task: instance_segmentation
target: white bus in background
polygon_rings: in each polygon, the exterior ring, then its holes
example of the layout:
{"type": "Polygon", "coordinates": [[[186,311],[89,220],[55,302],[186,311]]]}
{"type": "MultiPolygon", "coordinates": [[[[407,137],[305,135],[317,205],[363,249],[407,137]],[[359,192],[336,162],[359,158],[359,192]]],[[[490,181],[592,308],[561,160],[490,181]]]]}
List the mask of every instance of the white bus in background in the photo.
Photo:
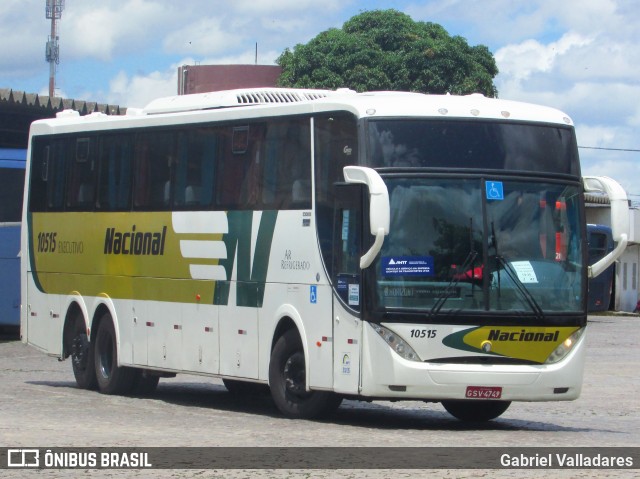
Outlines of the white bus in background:
{"type": "Polygon", "coordinates": [[[586,260],[583,188],[573,123],[564,113],[544,107],[485,98],[481,96],[435,96],[407,93],[263,89],[220,92],[161,99],[121,117],[63,111],[57,118],[34,122],[30,134],[22,238],[22,340],[57,358],[70,358],[77,385],[109,394],[149,394],[163,377],[185,372],[220,377],[231,391],[247,393],[269,386],[276,406],[288,417],[316,417],[335,409],[343,398],[440,401],[449,412],[463,420],[488,420],[501,415],[512,401],[572,400],[580,395],[584,362],[588,273],[597,274],[615,259],[626,243],[626,195],[610,178],[592,179],[588,184],[610,194],[617,247],[591,270],[586,260]]]}

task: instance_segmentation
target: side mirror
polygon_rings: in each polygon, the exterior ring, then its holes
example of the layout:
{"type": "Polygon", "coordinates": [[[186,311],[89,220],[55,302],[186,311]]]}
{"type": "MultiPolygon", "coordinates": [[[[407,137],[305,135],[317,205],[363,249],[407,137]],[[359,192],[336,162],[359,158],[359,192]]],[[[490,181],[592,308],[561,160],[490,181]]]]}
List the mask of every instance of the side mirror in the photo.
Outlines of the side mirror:
{"type": "Polygon", "coordinates": [[[371,265],[373,261],[382,248],[384,237],[389,234],[390,222],[390,206],[388,192],[386,185],[378,173],[371,168],[355,166],[348,166],[343,169],[344,176],[347,183],[354,183],[365,184],[369,190],[370,231],[375,237],[374,243],[371,247],[360,259],[360,268],[364,269],[371,265]]]}
{"type": "Polygon", "coordinates": [[[628,241],[629,231],[629,209],[627,195],[625,191],[619,183],[608,177],[584,176],[583,181],[585,192],[592,193],[605,193],[609,199],[611,211],[611,226],[613,238],[617,244],[613,251],[589,267],[588,276],[591,278],[597,276],[605,270],[618,259],[626,247],[628,241]]]}

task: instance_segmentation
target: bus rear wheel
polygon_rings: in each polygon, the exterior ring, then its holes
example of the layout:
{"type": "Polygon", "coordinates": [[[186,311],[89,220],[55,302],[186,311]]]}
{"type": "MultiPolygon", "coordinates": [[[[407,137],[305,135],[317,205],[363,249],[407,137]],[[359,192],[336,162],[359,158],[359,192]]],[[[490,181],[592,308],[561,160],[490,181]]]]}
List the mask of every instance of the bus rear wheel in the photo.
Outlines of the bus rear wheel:
{"type": "Polygon", "coordinates": [[[342,401],[341,397],[326,391],[306,391],[306,369],[303,346],[297,331],[293,330],[288,330],[278,339],[272,352],[269,370],[269,381],[272,397],[277,407],[286,417],[310,419],[321,417],[337,409],[342,401]]]}
{"type": "Polygon", "coordinates": [[[74,320],[74,327],[73,336],[71,340],[71,359],[72,367],[77,386],[83,389],[97,389],[97,380],[95,372],[93,343],[91,343],[84,329],[84,322],[83,318],[79,317],[74,320]]]}
{"type": "Polygon", "coordinates": [[[136,371],[134,369],[120,366],[117,365],[118,352],[115,331],[112,319],[109,313],[105,313],[102,317],[99,324],[95,342],[94,351],[95,372],[99,390],[103,394],[125,394],[130,393],[134,385],[136,371]]]}
{"type": "Polygon", "coordinates": [[[467,422],[485,422],[497,418],[507,410],[512,401],[466,400],[449,400],[442,402],[443,407],[452,415],[458,419],[467,422]]]}

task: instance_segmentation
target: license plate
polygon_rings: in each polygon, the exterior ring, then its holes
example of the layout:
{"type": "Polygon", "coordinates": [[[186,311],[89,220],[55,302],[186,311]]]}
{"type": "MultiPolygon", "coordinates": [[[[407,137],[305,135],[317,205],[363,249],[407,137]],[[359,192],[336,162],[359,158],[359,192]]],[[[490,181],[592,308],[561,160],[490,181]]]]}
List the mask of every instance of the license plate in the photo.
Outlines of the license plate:
{"type": "Polygon", "coordinates": [[[502,387],[471,386],[467,386],[466,390],[465,397],[469,399],[500,399],[502,392],[502,387]]]}

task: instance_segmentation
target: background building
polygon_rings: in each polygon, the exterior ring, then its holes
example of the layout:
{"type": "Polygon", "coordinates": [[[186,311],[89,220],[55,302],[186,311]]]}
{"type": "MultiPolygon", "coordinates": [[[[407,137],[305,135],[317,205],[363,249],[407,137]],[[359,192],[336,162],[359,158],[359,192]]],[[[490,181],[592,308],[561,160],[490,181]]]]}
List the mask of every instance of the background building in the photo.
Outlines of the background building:
{"type": "Polygon", "coordinates": [[[195,65],[191,66],[181,66],[178,70],[178,91],[179,95],[245,88],[275,87],[282,70],[280,66],[266,65],[195,65]]]}
{"type": "Polygon", "coordinates": [[[68,109],[73,109],[84,115],[98,112],[110,115],[117,115],[124,114],[127,109],[122,109],[118,106],[56,97],[43,96],[10,89],[0,88],[0,148],[11,148],[26,149],[28,144],[28,136],[30,124],[36,120],[55,117],[56,113],[68,109]]]}

